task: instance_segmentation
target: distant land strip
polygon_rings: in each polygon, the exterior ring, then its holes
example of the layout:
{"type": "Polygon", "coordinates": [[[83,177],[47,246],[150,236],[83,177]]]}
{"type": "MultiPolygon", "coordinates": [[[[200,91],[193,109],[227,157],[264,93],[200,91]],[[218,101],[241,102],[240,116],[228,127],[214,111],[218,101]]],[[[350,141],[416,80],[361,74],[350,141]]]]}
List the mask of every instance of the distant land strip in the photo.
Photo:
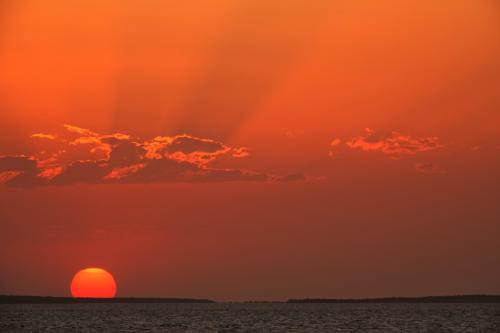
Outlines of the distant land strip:
{"type": "Polygon", "coordinates": [[[137,298],[133,297],[103,298],[83,298],[61,297],[39,296],[26,296],[4,295],[0,295],[0,304],[42,304],[75,303],[214,303],[214,301],[207,299],[176,298],[137,298]]]}
{"type": "Polygon", "coordinates": [[[452,296],[437,296],[415,297],[399,297],[377,298],[349,299],[331,299],[315,298],[293,299],[289,299],[286,303],[500,303],[500,295],[454,295],[452,296]]]}
{"type": "MultiPolygon", "coordinates": [[[[277,301],[266,302],[256,301],[244,302],[247,303],[300,303],[304,304],[311,303],[335,303],[339,304],[358,303],[500,303],[500,295],[456,295],[454,296],[437,296],[415,297],[399,297],[377,298],[343,299],[314,298],[294,299],[290,299],[285,302],[277,301]]],[[[0,304],[60,304],[83,303],[216,303],[215,301],[208,299],[178,298],[161,298],[129,297],[105,298],[81,298],[63,297],[0,295],[0,304]]]]}

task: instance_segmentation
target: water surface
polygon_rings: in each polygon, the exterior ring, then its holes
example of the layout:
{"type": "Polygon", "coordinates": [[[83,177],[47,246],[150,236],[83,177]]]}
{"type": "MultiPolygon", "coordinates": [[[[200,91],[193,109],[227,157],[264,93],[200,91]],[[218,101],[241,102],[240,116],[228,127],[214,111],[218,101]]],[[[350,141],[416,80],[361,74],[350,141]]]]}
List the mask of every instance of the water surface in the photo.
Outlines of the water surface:
{"type": "Polygon", "coordinates": [[[26,304],[0,305],[0,332],[204,332],[440,332],[500,332],[500,304],[297,304],[275,303],[225,303],[203,304],[115,304],[26,304]]]}

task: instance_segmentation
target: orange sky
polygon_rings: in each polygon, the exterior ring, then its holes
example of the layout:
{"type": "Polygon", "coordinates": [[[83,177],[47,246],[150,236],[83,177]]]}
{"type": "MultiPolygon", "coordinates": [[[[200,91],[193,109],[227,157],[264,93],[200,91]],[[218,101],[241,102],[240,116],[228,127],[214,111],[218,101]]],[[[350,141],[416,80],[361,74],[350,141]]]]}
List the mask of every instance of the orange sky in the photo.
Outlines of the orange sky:
{"type": "Polygon", "coordinates": [[[479,293],[500,293],[500,246],[497,239],[500,227],[500,5],[494,0],[368,0],[214,1],[106,0],[77,1],[7,0],[0,3],[0,231],[4,251],[0,252],[0,294],[68,295],[72,274],[85,267],[104,267],[116,276],[119,296],[205,297],[223,300],[479,293]]]}

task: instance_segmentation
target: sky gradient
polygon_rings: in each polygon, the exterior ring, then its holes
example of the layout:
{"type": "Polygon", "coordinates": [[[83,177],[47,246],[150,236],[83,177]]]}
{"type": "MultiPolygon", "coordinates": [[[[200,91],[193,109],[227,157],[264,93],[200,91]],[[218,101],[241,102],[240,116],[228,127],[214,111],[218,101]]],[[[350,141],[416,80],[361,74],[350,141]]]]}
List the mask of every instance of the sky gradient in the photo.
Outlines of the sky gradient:
{"type": "Polygon", "coordinates": [[[166,1],[98,0],[74,1],[0,1],[0,243],[0,294],[70,296],[69,283],[76,272],[87,267],[103,267],[114,275],[118,286],[117,296],[192,297],[222,300],[274,300],[305,297],[368,297],[479,293],[500,293],[500,8],[497,0],[263,1],[166,1]]]}

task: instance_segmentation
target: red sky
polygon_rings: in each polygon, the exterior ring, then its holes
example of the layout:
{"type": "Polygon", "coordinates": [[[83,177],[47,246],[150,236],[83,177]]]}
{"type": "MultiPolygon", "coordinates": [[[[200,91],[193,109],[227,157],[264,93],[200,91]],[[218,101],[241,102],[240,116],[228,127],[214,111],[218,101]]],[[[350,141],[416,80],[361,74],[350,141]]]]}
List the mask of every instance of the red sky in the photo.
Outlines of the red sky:
{"type": "Polygon", "coordinates": [[[500,5],[495,0],[265,1],[140,1],[6,1],[0,3],[0,243],[0,294],[69,295],[71,276],[84,267],[102,267],[114,274],[120,296],[206,297],[221,300],[252,300],[306,297],[347,297],[479,293],[500,293],[500,171],[500,5]]]}

